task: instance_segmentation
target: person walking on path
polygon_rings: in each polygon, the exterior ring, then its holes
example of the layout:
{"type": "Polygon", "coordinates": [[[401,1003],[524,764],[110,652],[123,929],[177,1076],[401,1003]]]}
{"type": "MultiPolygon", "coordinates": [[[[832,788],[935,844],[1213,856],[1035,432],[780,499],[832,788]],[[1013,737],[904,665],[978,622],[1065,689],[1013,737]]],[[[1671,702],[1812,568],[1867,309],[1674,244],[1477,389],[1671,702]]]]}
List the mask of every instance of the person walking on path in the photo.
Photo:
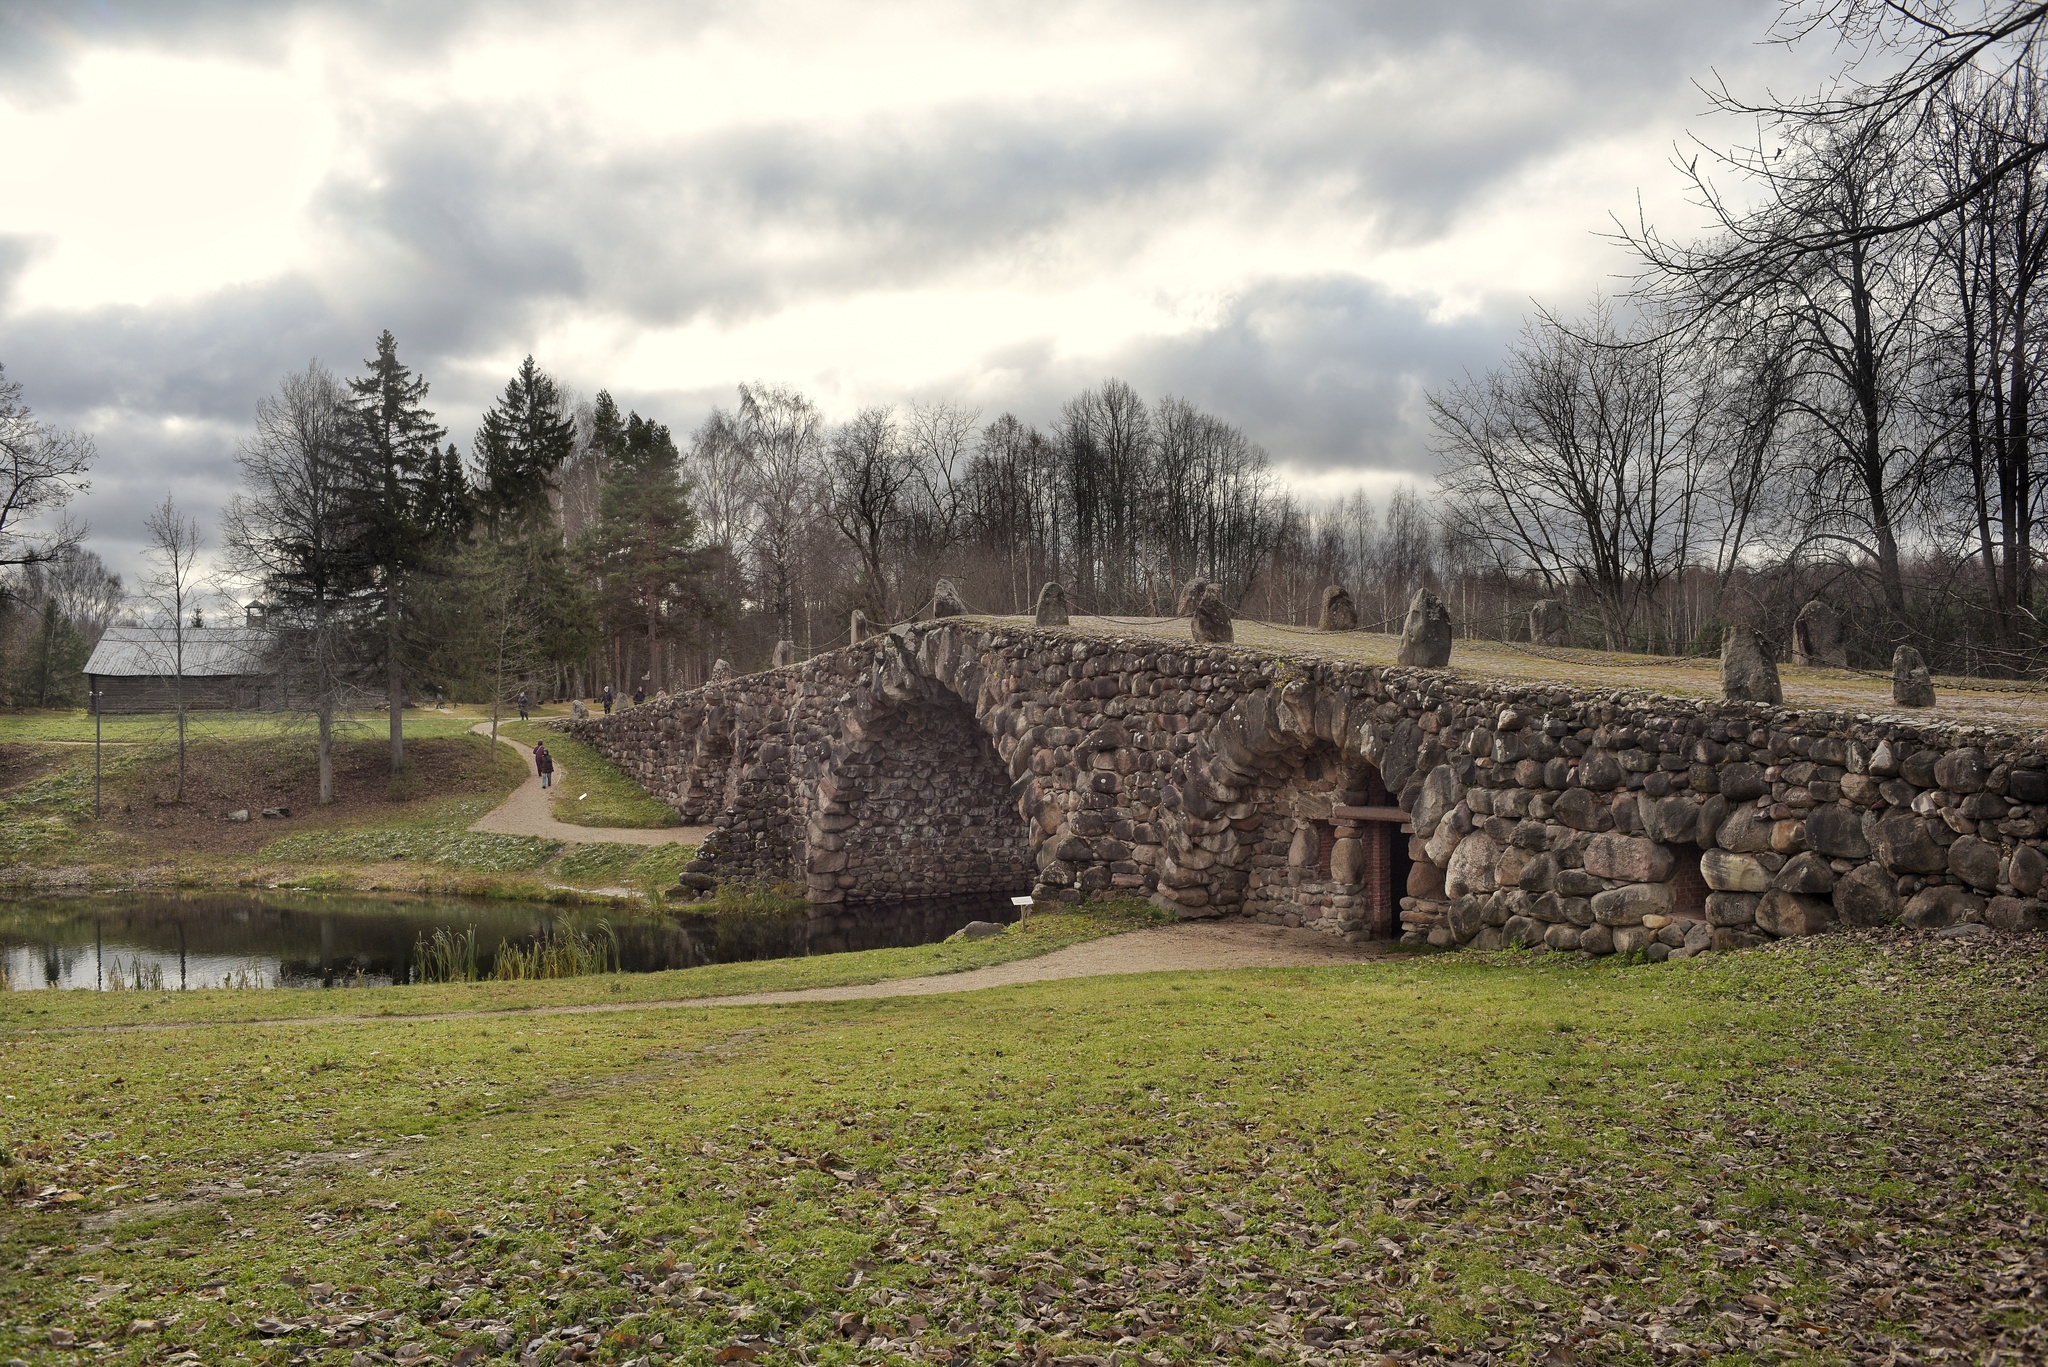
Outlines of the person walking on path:
{"type": "Polygon", "coordinates": [[[608,716],[613,712],[614,692],[611,684],[606,684],[602,692],[601,702],[604,714],[608,716]]]}
{"type": "Polygon", "coordinates": [[[553,758],[544,741],[536,743],[533,753],[536,768],[542,789],[550,788],[554,764],[553,758]]]}
{"type": "Polygon", "coordinates": [[[517,698],[517,703],[520,719],[523,722],[530,720],[529,713],[529,695],[527,690],[522,688],[517,698]]]}

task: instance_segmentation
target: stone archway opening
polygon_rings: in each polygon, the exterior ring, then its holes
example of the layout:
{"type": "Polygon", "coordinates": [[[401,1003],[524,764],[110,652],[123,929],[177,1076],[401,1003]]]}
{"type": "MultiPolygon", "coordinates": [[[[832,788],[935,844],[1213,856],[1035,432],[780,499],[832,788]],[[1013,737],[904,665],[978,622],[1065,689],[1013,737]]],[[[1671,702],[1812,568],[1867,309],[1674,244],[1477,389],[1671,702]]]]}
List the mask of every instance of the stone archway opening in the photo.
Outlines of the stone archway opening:
{"type": "Polygon", "coordinates": [[[1702,848],[1693,842],[1668,842],[1667,847],[1673,855],[1673,867],[1668,881],[1672,897],[1671,916],[1678,921],[1706,921],[1706,900],[1709,890],[1702,871],[1702,848]]]}
{"type": "Polygon", "coordinates": [[[804,865],[811,901],[856,907],[941,899],[986,898],[1007,914],[1005,898],[1030,891],[1034,865],[1029,827],[1019,812],[1009,774],[970,708],[949,690],[934,688],[845,725],[846,736],[819,778],[805,829],[804,865]]]}
{"type": "Polygon", "coordinates": [[[1407,816],[1390,799],[1378,769],[1369,762],[1345,758],[1334,745],[1320,741],[1304,750],[1288,774],[1262,788],[1254,800],[1257,827],[1252,835],[1244,905],[1246,913],[1268,923],[1319,928],[1357,939],[1389,939],[1399,934],[1399,903],[1408,875],[1407,838],[1401,831],[1407,816]]]}

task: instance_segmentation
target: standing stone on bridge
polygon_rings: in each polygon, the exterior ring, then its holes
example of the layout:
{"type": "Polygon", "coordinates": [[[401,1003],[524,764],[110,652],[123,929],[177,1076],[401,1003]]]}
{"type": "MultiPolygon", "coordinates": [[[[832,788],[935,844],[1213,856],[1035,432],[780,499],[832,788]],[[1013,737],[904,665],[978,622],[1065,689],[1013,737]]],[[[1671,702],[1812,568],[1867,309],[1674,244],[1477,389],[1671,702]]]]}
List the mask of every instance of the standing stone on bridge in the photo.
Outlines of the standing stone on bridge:
{"type": "Polygon", "coordinates": [[[1795,620],[1793,635],[1793,663],[1797,665],[1846,668],[1848,662],[1840,618],[1829,605],[1817,598],[1806,603],[1795,620]]]}
{"type": "Polygon", "coordinates": [[[709,682],[718,683],[730,680],[734,675],[734,668],[727,660],[720,658],[715,660],[709,675],[709,682]]]}
{"type": "Polygon", "coordinates": [[[857,644],[871,638],[876,633],[863,610],[857,608],[850,611],[849,634],[851,642],[857,644]]]}
{"type": "Polygon", "coordinates": [[[1760,633],[1746,626],[1730,626],[1725,630],[1720,663],[1723,693],[1727,700],[1779,704],[1783,702],[1782,686],[1770,649],[1760,633]]]}
{"type": "Polygon", "coordinates": [[[793,642],[785,639],[777,641],[772,657],[773,667],[778,668],[786,667],[796,663],[796,648],[793,642]]]}
{"type": "Polygon", "coordinates": [[[1348,631],[1357,629],[1358,623],[1353,600],[1343,587],[1333,584],[1324,588],[1318,620],[1318,629],[1326,631],[1348,631]]]}
{"type": "Polygon", "coordinates": [[[1449,664],[1452,645],[1452,622],[1447,608],[1435,594],[1426,588],[1418,588],[1412,598],[1406,614],[1397,657],[1399,665],[1442,669],[1449,664]]]}
{"type": "Polygon", "coordinates": [[[1062,585],[1056,581],[1048,581],[1041,587],[1036,604],[1036,625],[1041,627],[1070,625],[1066,594],[1062,585]]]}
{"type": "Polygon", "coordinates": [[[1903,707],[1918,708],[1935,706],[1936,699],[1929,669],[1918,650],[1910,646],[1900,646],[1895,650],[1892,671],[1894,705],[1903,707]]]}
{"type": "Polygon", "coordinates": [[[1529,613],[1529,631],[1532,644],[1548,647],[1562,647],[1569,644],[1569,620],[1566,606],[1562,600],[1545,598],[1533,603],[1529,613]]]}
{"type": "Polygon", "coordinates": [[[1194,641],[1206,643],[1230,643],[1235,639],[1231,613],[1220,591],[1220,587],[1213,583],[1203,583],[1201,596],[1194,602],[1191,617],[1191,634],[1194,641]]]}
{"type": "Polygon", "coordinates": [[[967,615],[967,609],[953,581],[947,578],[941,578],[936,583],[932,599],[931,616],[937,618],[967,615]]]}

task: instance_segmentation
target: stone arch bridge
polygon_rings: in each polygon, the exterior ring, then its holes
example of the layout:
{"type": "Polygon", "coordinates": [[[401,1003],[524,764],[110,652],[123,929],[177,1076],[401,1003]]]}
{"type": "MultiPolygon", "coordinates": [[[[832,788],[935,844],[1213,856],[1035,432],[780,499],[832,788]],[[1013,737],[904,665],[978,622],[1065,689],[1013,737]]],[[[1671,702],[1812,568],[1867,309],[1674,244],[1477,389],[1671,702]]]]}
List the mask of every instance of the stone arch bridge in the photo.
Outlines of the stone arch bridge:
{"type": "Polygon", "coordinates": [[[1906,720],[1477,679],[1446,671],[1286,658],[1254,650],[955,619],[909,625],[796,665],[726,680],[568,727],[692,822],[714,827],[693,867],[722,878],[801,882],[813,903],[858,907],[927,897],[1029,891],[1043,901],[1121,890],[1190,917],[1245,914],[1361,938],[1687,955],[1856,922],[2039,928],[2048,826],[2048,753],[2010,737],[1906,720]]]}

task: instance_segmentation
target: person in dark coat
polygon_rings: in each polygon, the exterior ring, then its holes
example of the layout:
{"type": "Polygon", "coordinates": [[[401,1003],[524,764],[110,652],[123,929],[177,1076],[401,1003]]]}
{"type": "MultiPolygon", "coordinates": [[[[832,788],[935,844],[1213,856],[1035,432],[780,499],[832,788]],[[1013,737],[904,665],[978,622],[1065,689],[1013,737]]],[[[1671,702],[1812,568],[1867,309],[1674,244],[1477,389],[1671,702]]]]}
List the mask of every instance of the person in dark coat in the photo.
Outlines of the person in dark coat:
{"type": "Polygon", "coordinates": [[[614,692],[611,684],[606,684],[602,692],[601,701],[604,714],[609,716],[612,712],[614,701],[614,692]]]}
{"type": "Polygon", "coordinates": [[[644,684],[636,687],[632,696],[634,705],[637,706],[644,704],[646,695],[644,684]]]}
{"type": "Polygon", "coordinates": [[[534,761],[541,785],[545,789],[551,787],[554,764],[553,758],[544,741],[536,744],[534,748],[534,761]]]}
{"type": "Polygon", "coordinates": [[[527,690],[522,689],[517,698],[517,705],[521,721],[529,721],[529,695],[527,690]]]}

